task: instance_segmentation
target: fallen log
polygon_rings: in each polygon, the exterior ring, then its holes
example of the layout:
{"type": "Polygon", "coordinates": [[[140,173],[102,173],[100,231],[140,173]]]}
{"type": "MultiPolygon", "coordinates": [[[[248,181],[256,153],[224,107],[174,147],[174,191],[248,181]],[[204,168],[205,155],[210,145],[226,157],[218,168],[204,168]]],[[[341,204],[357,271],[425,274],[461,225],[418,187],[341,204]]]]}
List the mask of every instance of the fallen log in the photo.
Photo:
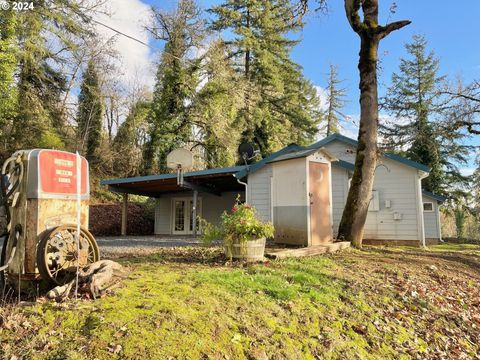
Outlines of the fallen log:
{"type": "MultiPolygon", "coordinates": [[[[118,263],[110,260],[100,260],[80,269],[78,277],[78,294],[87,296],[95,299],[103,296],[118,286],[121,279],[124,279],[127,275],[126,269],[118,263]]],[[[55,287],[47,293],[47,298],[60,302],[74,294],[76,278],[72,280],[64,285],[55,287]]]]}

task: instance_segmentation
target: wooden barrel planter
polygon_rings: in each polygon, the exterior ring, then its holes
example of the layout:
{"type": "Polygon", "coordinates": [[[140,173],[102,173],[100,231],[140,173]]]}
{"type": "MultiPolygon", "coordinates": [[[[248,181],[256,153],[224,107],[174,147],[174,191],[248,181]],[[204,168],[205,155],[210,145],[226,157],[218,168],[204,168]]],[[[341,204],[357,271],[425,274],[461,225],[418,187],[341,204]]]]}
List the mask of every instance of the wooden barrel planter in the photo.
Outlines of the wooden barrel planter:
{"type": "MultiPolygon", "coordinates": [[[[261,238],[259,239],[246,241],[244,244],[236,243],[232,244],[231,254],[233,259],[241,260],[249,262],[263,261],[264,255],[265,250],[266,238],[261,238]]],[[[228,254],[228,248],[227,250],[227,256],[228,254]]]]}

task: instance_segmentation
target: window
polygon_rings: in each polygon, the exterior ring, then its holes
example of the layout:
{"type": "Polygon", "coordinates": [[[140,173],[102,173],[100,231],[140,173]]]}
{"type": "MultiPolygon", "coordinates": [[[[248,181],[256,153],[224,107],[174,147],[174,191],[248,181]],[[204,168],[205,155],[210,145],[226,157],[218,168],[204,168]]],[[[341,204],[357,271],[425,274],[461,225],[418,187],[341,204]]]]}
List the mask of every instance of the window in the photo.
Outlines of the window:
{"type": "Polygon", "coordinates": [[[431,202],[424,202],[423,204],[423,208],[424,212],[433,212],[433,203],[431,202]]]}

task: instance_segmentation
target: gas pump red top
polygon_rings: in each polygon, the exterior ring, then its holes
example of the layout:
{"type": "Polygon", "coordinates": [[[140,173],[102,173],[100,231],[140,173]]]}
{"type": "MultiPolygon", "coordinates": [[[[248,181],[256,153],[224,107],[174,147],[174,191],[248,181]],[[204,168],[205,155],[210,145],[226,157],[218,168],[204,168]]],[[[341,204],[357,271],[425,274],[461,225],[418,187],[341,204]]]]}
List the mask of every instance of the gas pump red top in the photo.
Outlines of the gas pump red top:
{"type": "MultiPolygon", "coordinates": [[[[50,150],[41,150],[39,154],[39,165],[38,169],[40,177],[40,188],[42,192],[58,194],[76,194],[77,190],[77,177],[76,154],[50,150]]],[[[87,191],[87,178],[88,174],[87,167],[87,161],[82,156],[81,161],[81,194],[85,194],[87,191]]]]}

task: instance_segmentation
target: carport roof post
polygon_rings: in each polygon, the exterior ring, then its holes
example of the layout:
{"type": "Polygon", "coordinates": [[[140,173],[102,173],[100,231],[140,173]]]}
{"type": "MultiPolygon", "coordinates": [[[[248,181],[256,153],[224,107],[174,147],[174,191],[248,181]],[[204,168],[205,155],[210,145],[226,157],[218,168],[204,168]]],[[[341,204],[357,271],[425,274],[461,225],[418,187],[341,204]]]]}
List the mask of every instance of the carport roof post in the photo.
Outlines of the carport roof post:
{"type": "Polygon", "coordinates": [[[123,196],[122,207],[121,226],[121,235],[124,236],[127,234],[127,230],[128,212],[128,194],[124,193],[123,196]]]}

